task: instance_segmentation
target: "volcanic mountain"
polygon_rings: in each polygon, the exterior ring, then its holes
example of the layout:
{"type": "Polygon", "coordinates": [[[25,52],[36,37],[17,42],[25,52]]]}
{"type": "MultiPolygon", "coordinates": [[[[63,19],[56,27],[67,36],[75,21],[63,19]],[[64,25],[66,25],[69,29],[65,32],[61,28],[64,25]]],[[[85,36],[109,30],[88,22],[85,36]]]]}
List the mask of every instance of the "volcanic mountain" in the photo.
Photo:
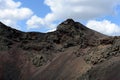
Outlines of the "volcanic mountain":
{"type": "Polygon", "coordinates": [[[105,35],[90,29],[86,27],[80,23],[75,21],[71,19],[67,19],[67,20],[58,25],[57,30],[53,32],[46,33],[32,32],[24,32],[13,29],[7,26],[2,23],[0,23],[0,80],[120,80],[120,67],[119,69],[120,63],[120,37],[114,36],[116,37],[107,36],[105,35]]]}

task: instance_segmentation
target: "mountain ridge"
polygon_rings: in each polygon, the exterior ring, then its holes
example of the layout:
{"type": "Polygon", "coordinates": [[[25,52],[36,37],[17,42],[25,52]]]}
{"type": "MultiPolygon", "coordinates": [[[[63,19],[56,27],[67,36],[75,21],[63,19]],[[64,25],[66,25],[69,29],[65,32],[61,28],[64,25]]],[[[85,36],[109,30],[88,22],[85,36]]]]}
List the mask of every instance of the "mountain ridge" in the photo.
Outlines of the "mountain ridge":
{"type": "MultiPolygon", "coordinates": [[[[0,23],[0,62],[0,80],[62,80],[99,80],[109,80],[111,77],[113,71],[116,74],[118,74],[117,70],[120,70],[115,67],[119,66],[120,65],[116,62],[119,62],[119,56],[120,48],[119,50],[120,42],[120,37],[115,37],[107,36],[105,35],[90,29],[86,27],[80,23],[75,21],[71,19],[67,19],[67,20],[63,22],[57,26],[57,30],[52,32],[47,33],[31,32],[24,32],[17,30],[8,27],[2,23],[0,23]],[[108,70],[112,68],[111,73],[111,74],[107,72],[108,70]],[[112,66],[113,63],[116,63],[116,66],[112,66]],[[102,74],[100,77],[100,73],[104,73],[106,74],[102,74]],[[95,70],[97,69],[98,71],[95,70]],[[99,71],[102,70],[104,71],[99,71]]],[[[117,75],[113,77],[115,78],[113,79],[119,80],[119,75],[117,75]]]]}

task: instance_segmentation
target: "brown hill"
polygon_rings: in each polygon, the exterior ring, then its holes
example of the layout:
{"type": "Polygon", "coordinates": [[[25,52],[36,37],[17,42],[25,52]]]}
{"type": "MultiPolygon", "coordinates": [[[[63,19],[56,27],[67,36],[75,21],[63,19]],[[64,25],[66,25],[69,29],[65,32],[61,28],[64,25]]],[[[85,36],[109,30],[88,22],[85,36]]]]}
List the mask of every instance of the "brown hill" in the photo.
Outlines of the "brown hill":
{"type": "Polygon", "coordinates": [[[74,21],[71,19],[67,19],[67,20],[63,22],[59,25],[58,26],[56,31],[47,33],[29,32],[22,32],[11,28],[7,26],[2,23],[0,23],[0,80],[120,80],[120,70],[119,65],[120,58],[119,60],[120,46],[119,48],[120,42],[120,38],[118,37],[113,37],[107,36],[90,29],[79,23],[74,21]]]}

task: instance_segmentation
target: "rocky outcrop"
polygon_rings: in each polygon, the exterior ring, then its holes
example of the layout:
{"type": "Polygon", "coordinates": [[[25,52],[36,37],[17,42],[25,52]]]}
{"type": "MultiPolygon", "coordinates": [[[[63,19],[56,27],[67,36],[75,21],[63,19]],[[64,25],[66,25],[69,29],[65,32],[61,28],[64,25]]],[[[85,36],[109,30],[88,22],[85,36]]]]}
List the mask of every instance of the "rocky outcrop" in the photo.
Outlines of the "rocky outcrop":
{"type": "Polygon", "coordinates": [[[120,79],[118,74],[120,73],[118,68],[119,64],[120,43],[120,37],[111,37],[97,32],[86,27],[80,23],[75,21],[71,19],[67,19],[67,20],[58,25],[56,31],[47,33],[31,32],[24,32],[13,29],[7,26],[2,23],[0,23],[0,74],[0,80],[110,80],[112,76],[116,75],[113,80],[118,80],[120,79]]]}

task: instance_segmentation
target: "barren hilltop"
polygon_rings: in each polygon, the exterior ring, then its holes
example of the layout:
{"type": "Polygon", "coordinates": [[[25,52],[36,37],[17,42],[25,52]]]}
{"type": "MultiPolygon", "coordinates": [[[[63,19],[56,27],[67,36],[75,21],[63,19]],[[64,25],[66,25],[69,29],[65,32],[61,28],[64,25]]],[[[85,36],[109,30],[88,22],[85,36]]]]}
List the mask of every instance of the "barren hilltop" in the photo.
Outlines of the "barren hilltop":
{"type": "Polygon", "coordinates": [[[24,32],[13,29],[9,27],[2,23],[0,23],[0,80],[120,80],[120,67],[119,69],[120,63],[120,37],[115,37],[107,36],[105,35],[90,29],[80,23],[75,21],[71,19],[67,19],[67,20],[58,25],[56,31],[47,33],[31,32],[24,32]]]}

